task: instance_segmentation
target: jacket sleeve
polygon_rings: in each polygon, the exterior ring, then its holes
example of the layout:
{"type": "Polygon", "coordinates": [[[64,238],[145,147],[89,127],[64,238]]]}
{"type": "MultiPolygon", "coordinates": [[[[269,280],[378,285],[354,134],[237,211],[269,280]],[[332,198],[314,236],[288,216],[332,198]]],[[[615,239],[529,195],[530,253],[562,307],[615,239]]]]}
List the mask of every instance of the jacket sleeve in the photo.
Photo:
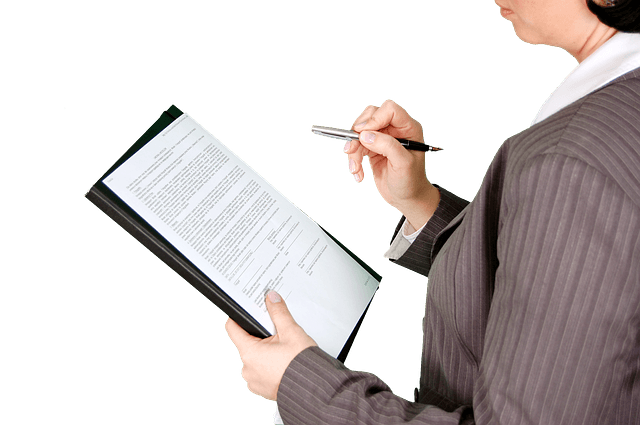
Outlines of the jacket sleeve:
{"type": "Polygon", "coordinates": [[[506,201],[502,210],[498,246],[500,264],[496,272],[494,293],[471,403],[444,408],[409,402],[394,395],[386,385],[374,375],[352,371],[317,348],[309,348],[298,355],[285,372],[278,393],[278,406],[286,425],[309,424],[471,424],[506,423],[554,424],[569,423],[592,424],[602,423],[635,424],[640,418],[640,237],[640,213],[637,204],[607,177],[574,160],[548,156],[521,173],[518,181],[506,189],[506,201]]]}
{"type": "MultiPolygon", "coordinates": [[[[416,239],[400,258],[392,261],[399,265],[421,274],[427,276],[431,267],[432,261],[432,249],[436,238],[446,227],[469,203],[469,202],[438,186],[440,193],[440,201],[436,210],[430,220],[426,224],[416,239]]],[[[392,239],[394,238],[401,229],[404,222],[404,216],[397,226],[392,239]]]]}
{"type": "Polygon", "coordinates": [[[428,405],[413,403],[394,395],[386,384],[372,374],[352,371],[317,347],[310,347],[299,354],[288,367],[280,384],[277,398],[280,415],[286,425],[328,424],[336,425],[383,424],[473,424],[472,413],[469,406],[462,406],[450,412],[428,405]]]}

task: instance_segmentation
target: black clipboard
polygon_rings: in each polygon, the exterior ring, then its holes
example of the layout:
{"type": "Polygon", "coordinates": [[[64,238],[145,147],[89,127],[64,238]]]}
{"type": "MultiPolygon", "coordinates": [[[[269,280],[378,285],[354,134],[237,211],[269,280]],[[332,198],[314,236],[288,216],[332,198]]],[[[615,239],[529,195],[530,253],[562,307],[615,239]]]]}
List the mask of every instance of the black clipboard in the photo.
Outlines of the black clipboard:
{"type": "MultiPolygon", "coordinates": [[[[257,337],[264,338],[272,336],[262,325],[199,269],[178,250],[103,183],[104,179],[157,135],[184,114],[173,104],[126,152],[90,189],[85,196],[89,200],[176,272],[250,334],[257,337]]],[[[342,349],[337,359],[344,362],[371,303],[369,303],[342,349]]],[[[324,229],[320,228],[379,282],[383,278],[372,269],[324,229]]]]}

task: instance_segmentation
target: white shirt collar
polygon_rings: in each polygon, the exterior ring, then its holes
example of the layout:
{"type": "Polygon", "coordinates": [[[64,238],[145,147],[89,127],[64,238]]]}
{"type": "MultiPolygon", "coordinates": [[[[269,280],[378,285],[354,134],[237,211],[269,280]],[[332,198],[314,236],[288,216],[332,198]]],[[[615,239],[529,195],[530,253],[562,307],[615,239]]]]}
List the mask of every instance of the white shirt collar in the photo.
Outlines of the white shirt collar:
{"type": "Polygon", "coordinates": [[[640,67],[640,33],[636,34],[618,32],[610,39],[575,68],[563,82],[552,94],[542,106],[532,125],[538,123],[579,99],[603,86],[611,81],[636,68],[640,67]]]}

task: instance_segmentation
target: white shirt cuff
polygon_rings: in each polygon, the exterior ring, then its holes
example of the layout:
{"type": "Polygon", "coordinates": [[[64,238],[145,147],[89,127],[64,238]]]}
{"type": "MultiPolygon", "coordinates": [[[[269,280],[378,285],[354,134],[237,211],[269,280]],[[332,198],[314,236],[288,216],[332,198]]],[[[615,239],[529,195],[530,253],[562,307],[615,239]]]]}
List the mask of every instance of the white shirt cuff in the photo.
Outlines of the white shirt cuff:
{"type": "Polygon", "coordinates": [[[402,227],[392,242],[390,247],[384,255],[388,259],[396,260],[402,256],[415,240],[425,226],[416,231],[405,218],[402,227]]]}

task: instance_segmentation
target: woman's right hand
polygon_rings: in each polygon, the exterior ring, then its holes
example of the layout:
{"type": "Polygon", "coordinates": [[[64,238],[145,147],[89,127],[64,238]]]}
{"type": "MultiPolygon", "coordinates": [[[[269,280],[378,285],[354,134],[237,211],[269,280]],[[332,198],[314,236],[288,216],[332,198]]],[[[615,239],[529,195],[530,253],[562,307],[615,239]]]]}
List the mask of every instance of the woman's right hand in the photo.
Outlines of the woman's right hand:
{"type": "Polygon", "coordinates": [[[439,192],[427,179],[425,169],[425,153],[405,149],[395,138],[402,138],[424,143],[422,128],[419,122],[410,117],[407,112],[393,101],[387,101],[379,107],[368,106],[355,122],[352,129],[360,134],[360,139],[348,142],[344,149],[349,158],[349,169],[359,183],[364,177],[362,162],[364,156],[368,156],[376,186],[383,199],[400,211],[415,229],[421,228],[428,220],[435,210],[439,201],[439,192]]]}

